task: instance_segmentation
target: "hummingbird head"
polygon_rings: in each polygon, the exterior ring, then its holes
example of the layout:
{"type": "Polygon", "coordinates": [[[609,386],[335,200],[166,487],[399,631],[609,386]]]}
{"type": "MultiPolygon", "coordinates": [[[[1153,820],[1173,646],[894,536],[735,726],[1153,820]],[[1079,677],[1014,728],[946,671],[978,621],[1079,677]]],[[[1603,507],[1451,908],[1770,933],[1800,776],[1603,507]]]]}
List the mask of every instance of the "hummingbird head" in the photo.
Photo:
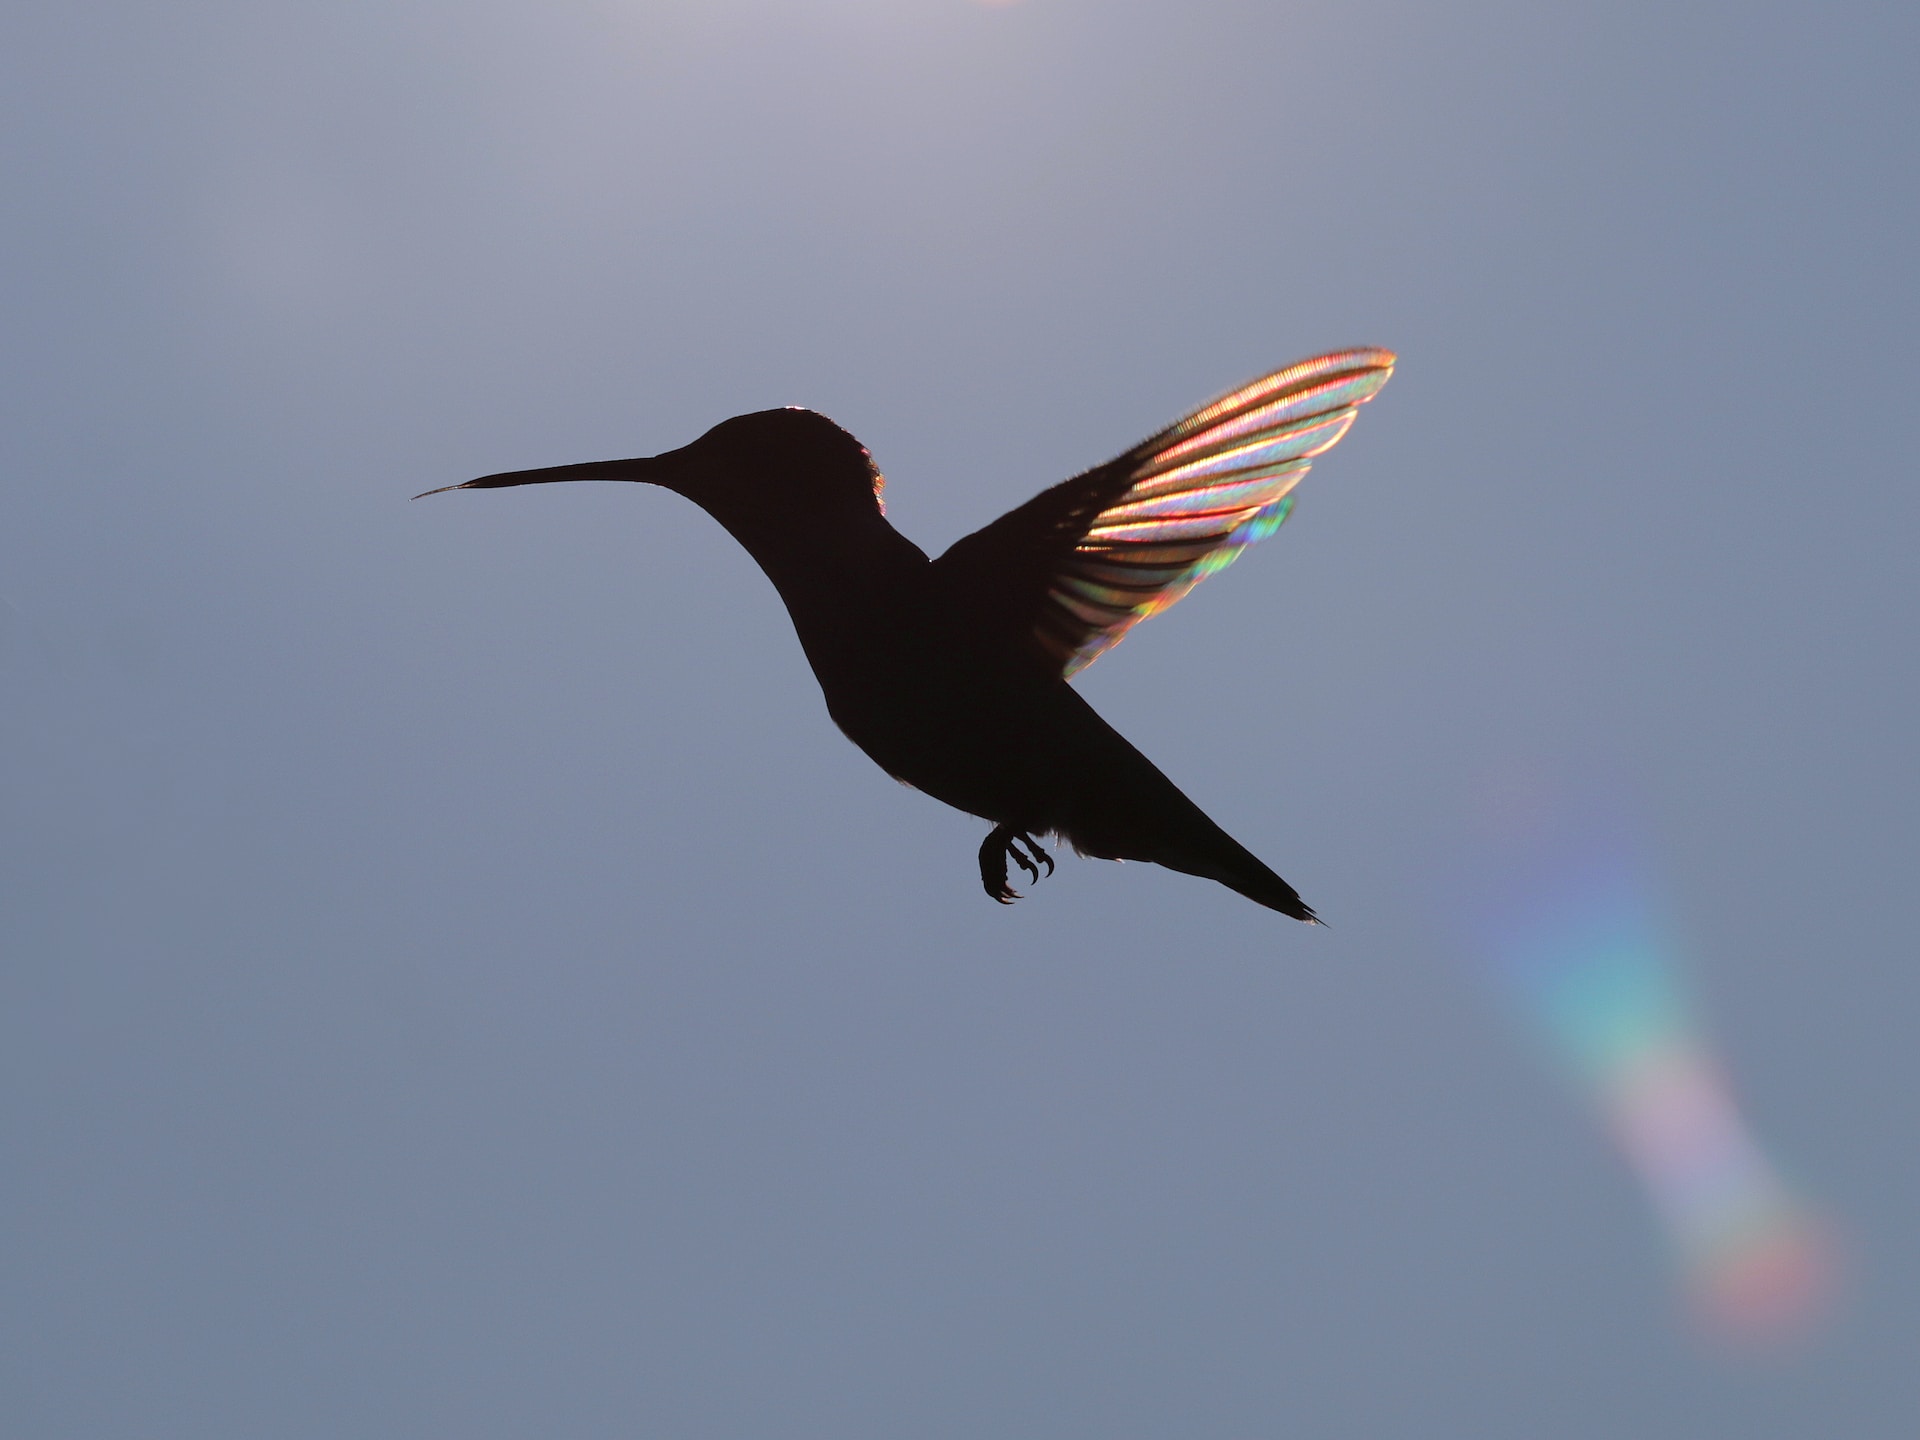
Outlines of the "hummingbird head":
{"type": "Polygon", "coordinates": [[[660,481],[702,505],[725,523],[745,512],[763,511],[772,516],[812,516],[847,513],[884,513],[884,479],[859,441],[829,418],[798,406],[743,414],[721,422],[687,447],[671,453],[679,466],[673,479],[660,481]]]}

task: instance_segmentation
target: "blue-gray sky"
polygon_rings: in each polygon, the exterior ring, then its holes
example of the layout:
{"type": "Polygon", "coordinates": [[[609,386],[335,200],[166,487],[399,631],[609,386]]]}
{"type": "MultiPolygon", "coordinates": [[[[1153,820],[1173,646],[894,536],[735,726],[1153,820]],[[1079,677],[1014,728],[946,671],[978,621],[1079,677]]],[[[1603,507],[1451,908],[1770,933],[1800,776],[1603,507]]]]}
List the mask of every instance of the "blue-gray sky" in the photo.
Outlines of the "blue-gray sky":
{"type": "Polygon", "coordinates": [[[1910,4],[1277,4],[1200,0],[723,0],[23,7],[2,21],[0,697],[0,939],[0,1405],[23,1437],[494,1436],[1371,1436],[1904,1439],[1920,1428],[1920,973],[1916,973],[1915,381],[1919,15],[1910,4]],[[1307,482],[1288,529],[1081,677],[1102,712],[1334,922],[1314,932],[1184,876],[1073,859],[1010,912],[979,893],[976,823],[892,784],[832,729],[773,590],[712,521],[667,493],[607,486],[406,499],[479,472],[668,449],[734,412],[806,402],[847,424],[887,470],[892,518],[930,551],[1262,368],[1351,343],[1397,348],[1402,371],[1307,482]],[[1830,1316],[1799,1343],[1730,1356],[1689,1327],[1653,1215],[1593,1113],[1502,1003],[1447,886],[1486,852],[1485,800],[1517,768],[1605,786],[1640,838],[1697,1011],[1757,1136],[1841,1237],[1846,1275],[1830,1316]]]}

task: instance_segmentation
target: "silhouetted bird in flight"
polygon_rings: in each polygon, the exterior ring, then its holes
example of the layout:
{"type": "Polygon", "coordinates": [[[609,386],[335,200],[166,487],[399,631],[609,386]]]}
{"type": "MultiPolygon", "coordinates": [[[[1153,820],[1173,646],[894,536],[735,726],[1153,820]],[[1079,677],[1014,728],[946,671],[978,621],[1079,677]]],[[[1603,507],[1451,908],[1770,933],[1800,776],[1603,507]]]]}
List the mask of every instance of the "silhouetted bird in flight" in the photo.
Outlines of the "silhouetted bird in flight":
{"type": "Polygon", "coordinates": [[[1034,837],[1052,833],[1090,857],[1148,861],[1218,882],[1279,913],[1318,923],[1293,887],[1221,829],[1078,695],[1067,679],[1284,522],[1311,460],[1335,444],[1392,373],[1395,355],[1366,347],[1323,355],[1277,371],[1208,405],[1110,461],[1049,489],[930,560],[884,518],[883,478],[858,440],[822,415],[794,407],[726,419],[691,444],[656,456],[492,474],[446,490],[585,480],[648,482],[679,493],[707,510],[753,555],[783,598],[833,718],[846,735],[891,776],[994,825],[979,851],[979,874],[989,897],[1010,903],[1009,858],[1034,882],[1053,861],[1034,837]]]}

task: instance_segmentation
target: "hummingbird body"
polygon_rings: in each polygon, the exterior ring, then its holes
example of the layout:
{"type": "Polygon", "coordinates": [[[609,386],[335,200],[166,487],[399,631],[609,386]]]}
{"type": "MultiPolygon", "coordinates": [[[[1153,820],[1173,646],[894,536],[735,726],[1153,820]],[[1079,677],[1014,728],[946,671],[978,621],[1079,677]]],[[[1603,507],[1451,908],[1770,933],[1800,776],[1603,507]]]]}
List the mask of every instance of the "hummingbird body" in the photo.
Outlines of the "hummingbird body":
{"type": "Polygon", "coordinates": [[[932,559],[888,523],[879,495],[884,482],[860,443],[826,418],[800,408],[758,412],[723,422],[689,446],[654,457],[497,474],[446,489],[479,489],[573,480],[628,480],[661,484],[699,503],[749,551],[780,593],[835,724],[888,774],[952,806],[995,823],[979,854],[982,884],[992,898],[1010,902],[1009,858],[1034,879],[1053,863],[1034,836],[1057,834],[1086,856],[1147,861],[1217,881],[1262,904],[1306,922],[1317,920],[1292,887],[1226,833],[1083,700],[1067,677],[1285,520],[1292,487],[1392,373],[1390,352],[1357,349],[1302,362],[1222,398],[1107,464],[1055,487],[932,559]]]}

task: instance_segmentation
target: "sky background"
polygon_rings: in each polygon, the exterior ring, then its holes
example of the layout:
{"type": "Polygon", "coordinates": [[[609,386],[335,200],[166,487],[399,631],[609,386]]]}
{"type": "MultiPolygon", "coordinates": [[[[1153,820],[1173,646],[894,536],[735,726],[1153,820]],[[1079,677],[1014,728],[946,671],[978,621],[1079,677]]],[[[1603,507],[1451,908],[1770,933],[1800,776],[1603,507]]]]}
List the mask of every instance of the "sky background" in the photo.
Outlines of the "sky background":
{"type": "Polygon", "coordinates": [[[0,1400],[9,1437],[64,1437],[1392,1437],[1904,1440],[1920,1431],[1920,975],[1913,937],[1920,817],[1914,580],[1920,9],[1887,4],[846,0],[428,0],[268,5],[19,6],[0,21],[0,458],[7,486],[0,540],[0,1400]],[[1399,374],[1307,481],[1283,534],[1134,634],[1077,682],[1103,713],[1333,922],[1317,932],[1158,868],[1072,860],[1009,911],[979,892],[979,823],[891,783],[832,728],[773,589],[713,521],[667,492],[595,485],[407,500],[480,472],[665,450],[737,412],[804,402],[851,428],[888,474],[890,516],[930,552],[1263,369],[1356,343],[1399,350],[1399,374]],[[1576,849],[1595,796],[1658,924],[1649,938],[1755,1136],[1841,1256],[1831,1305],[1773,1344],[1737,1346],[1693,1321],[1661,1225],[1595,1103],[1491,961],[1517,796],[1576,849]]]}

